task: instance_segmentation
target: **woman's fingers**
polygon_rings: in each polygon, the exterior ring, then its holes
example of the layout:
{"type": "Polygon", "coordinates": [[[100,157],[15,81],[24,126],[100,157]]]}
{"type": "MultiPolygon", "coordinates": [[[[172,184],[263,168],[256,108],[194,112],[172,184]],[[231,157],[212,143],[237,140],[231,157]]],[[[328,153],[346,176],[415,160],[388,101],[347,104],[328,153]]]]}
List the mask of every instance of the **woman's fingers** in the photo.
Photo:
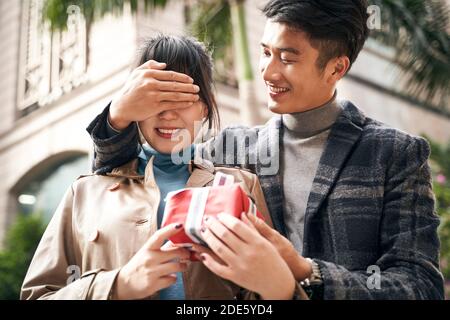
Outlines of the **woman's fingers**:
{"type": "Polygon", "coordinates": [[[229,268],[215,260],[212,256],[206,253],[202,253],[201,255],[200,253],[200,258],[205,266],[211,271],[217,275],[225,279],[230,280],[231,280],[231,274],[229,268]]]}
{"type": "Polygon", "coordinates": [[[204,240],[212,251],[221,259],[227,264],[233,263],[235,261],[236,257],[232,250],[229,248],[210,231],[209,228],[202,228],[202,236],[204,240]]]}
{"type": "Polygon", "coordinates": [[[162,277],[177,273],[178,272],[182,272],[186,270],[187,266],[185,263],[175,262],[170,262],[166,263],[160,264],[154,267],[154,272],[155,276],[162,277]]]}
{"type": "Polygon", "coordinates": [[[189,259],[190,257],[190,251],[185,248],[177,248],[175,249],[165,250],[161,250],[155,258],[155,262],[158,263],[165,263],[176,259],[185,260],[189,259]]]}
{"type": "Polygon", "coordinates": [[[226,265],[226,263],[216,255],[213,251],[208,248],[198,244],[194,244],[193,248],[192,246],[192,251],[196,252],[195,253],[196,258],[199,260],[201,260],[200,254],[201,255],[202,253],[206,253],[209,255],[215,260],[219,263],[223,265],[226,265]]]}
{"type": "Polygon", "coordinates": [[[167,239],[183,230],[183,225],[181,224],[174,223],[169,225],[168,225],[156,231],[147,241],[145,245],[149,250],[160,250],[164,243],[167,239]]]}
{"type": "Polygon", "coordinates": [[[241,239],[245,242],[248,243],[252,242],[258,234],[256,231],[237,218],[231,215],[225,213],[221,213],[217,215],[217,219],[224,225],[241,239]]]}
{"type": "Polygon", "coordinates": [[[239,248],[241,247],[242,243],[242,239],[239,238],[230,230],[223,224],[214,217],[210,217],[205,221],[205,225],[208,229],[214,233],[214,235],[230,248],[234,253],[239,252],[239,248]]]}
{"type": "Polygon", "coordinates": [[[174,284],[176,284],[175,283],[177,279],[176,275],[168,275],[158,278],[157,280],[154,287],[156,292],[160,290],[168,287],[174,284]]]}

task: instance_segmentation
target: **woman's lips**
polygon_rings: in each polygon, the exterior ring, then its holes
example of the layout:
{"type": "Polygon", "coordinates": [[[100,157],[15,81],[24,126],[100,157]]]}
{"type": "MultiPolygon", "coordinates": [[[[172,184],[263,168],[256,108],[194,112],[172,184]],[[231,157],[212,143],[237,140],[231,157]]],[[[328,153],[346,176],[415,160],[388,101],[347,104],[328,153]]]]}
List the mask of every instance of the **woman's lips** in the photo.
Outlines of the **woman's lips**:
{"type": "Polygon", "coordinates": [[[180,128],[155,128],[155,131],[157,135],[161,137],[166,139],[170,139],[174,136],[178,134],[181,130],[180,128]]]}

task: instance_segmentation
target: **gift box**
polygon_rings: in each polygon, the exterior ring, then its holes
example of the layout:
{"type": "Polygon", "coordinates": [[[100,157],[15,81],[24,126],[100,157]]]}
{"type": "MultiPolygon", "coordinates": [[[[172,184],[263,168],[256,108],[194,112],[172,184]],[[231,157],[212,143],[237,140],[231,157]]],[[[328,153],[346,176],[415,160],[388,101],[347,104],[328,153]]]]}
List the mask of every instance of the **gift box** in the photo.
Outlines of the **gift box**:
{"type": "Polygon", "coordinates": [[[205,218],[218,215],[220,213],[225,213],[230,214],[240,219],[242,212],[250,213],[264,220],[264,218],[258,211],[254,203],[247,195],[237,183],[225,185],[219,185],[208,187],[182,189],[168,194],[166,201],[164,216],[162,223],[162,227],[172,223],[182,223],[184,227],[184,232],[182,231],[171,237],[169,240],[176,244],[191,243],[197,243],[207,246],[202,237],[201,231],[205,218]]]}

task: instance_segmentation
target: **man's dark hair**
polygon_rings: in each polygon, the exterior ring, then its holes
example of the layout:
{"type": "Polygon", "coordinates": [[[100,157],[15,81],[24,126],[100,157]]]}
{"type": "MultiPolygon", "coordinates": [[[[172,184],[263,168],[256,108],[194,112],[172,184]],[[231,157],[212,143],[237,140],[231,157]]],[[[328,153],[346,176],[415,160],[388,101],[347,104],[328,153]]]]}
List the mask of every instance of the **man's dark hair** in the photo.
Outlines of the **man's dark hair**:
{"type": "Polygon", "coordinates": [[[367,21],[369,17],[367,10],[368,5],[366,0],[270,0],[262,10],[266,17],[272,21],[278,23],[282,23],[295,30],[302,31],[306,33],[312,46],[319,51],[319,56],[317,60],[317,65],[319,69],[323,70],[328,62],[333,58],[346,55],[350,61],[350,67],[356,59],[368,36],[369,32],[367,25],[367,21]]]}
{"type": "Polygon", "coordinates": [[[208,112],[207,118],[209,128],[219,129],[220,125],[220,120],[216,101],[213,88],[213,64],[211,56],[203,44],[193,37],[184,36],[164,35],[160,34],[146,40],[140,50],[140,55],[138,61],[138,66],[150,60],[166,63],[165,70],[169,70],[187,74],[194,80],[194,84],[198,85],[200,88],[199,96],[201,101],[207,106],[208,112]]]}

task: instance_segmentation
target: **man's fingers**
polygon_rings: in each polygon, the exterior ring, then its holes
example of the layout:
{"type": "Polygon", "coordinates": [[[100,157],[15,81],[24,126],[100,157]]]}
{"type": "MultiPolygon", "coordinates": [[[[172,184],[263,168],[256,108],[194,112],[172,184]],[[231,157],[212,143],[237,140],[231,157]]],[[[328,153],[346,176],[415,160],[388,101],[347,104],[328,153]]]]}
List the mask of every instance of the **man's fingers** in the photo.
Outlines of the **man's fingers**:
{"type": "Polygon", "coordinates": [[[195,102],[160,102],[158,105],[158,112],[156,113],[160,113],[166,111],[183,109],[191,107],[194,103],[195,102]]]}
{"type": "Polygon", "coordinates": [[[149,239],[145,245],[146,245],[149,250],[159,250],[167,239],[181,231],[183,226],[182,224],[173,223],[162,228],[155,232],[149,239]]]}
{"type": "Polygon", "coordinates": [[[159,92],[157,96],[158,102],[197,102],[199,99],[199,95],[197,94],[190,93],[174,92],[159,92]]]}
{"type": "Polygon", "coordinates": [[[272,233],[273,231],[273,229],[262,220],[251,214],[246,214],[244,213],[245,216],[252,224],[261,235],[268,239],[272,233]]]}
{"type": "Polygon", "coordinates": [[[194,84],[183,83],[170,81],[158,81],[154,84],[158,90],[170,92],[175,92],[194,93],[198,93],[200,90],[199,86],[198,86],[194,84]]]}
{"type": "Polygon", "coordinates": [[[158,69],[162,70],[165,69],[166,65],[166,63],[164,63],[158,62],[154,60],[151,60],[147,61],[138,67],[137,69],[158,69]]]}
{"type": "Polygon", "coordinates": [[[247,213],[243,212],[241,214],[241,220],[254,230],[257,231],[258,231],[254,225],[253,222],[250,221],[247,215],[247,213]]]}
{"type": "Polygon", "coordinates": [[[195,103],[191,102],[160,102],[159,105],[160,112],[171,110],[182,109],[190,107],[195,103]]]}
{"type": "Polygon", "coordinates": [[[181,73],[173,71],[163,70],[150,69],[145,72],[145,76],[151,78],[163,81],[172,81],[191,84],[195,81],[191,78],[191,77],[183,73],[181,73]]]}

